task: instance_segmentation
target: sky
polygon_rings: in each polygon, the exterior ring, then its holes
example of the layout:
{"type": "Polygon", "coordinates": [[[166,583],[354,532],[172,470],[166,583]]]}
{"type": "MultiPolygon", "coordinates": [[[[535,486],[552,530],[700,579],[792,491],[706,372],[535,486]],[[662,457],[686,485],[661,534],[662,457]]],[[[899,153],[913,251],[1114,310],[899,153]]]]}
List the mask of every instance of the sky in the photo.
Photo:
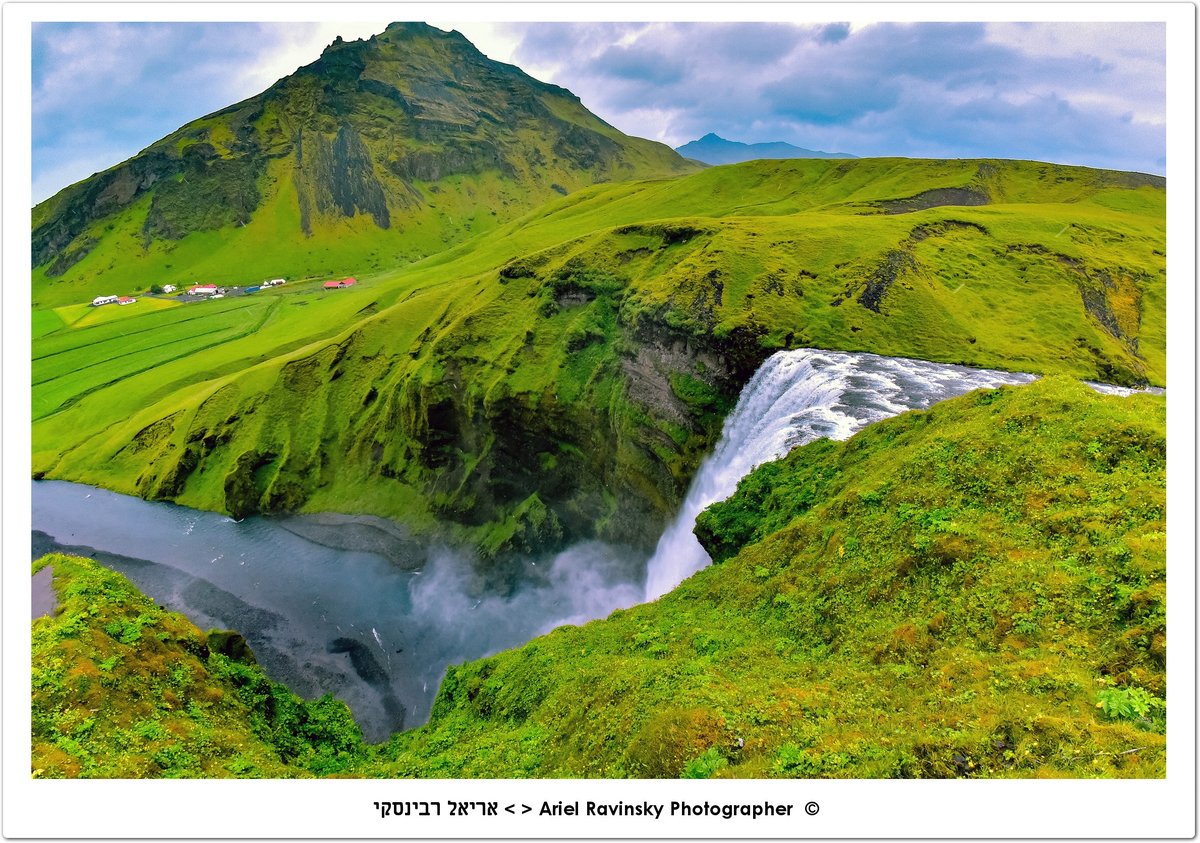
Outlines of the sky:
{"type": "MultiPolygon", "coordinates": [[[[680,23],[506,23],[429,21],[444,29],[458,28],[489,57],[518,65],[533,76],[571,89],[595,114],[627,133],[677,146],[711,132],[744,143],[784,141],[806,148],[865,156],[1022,158],[1165,174],[1165,26],[1161,23],[680,23]]],[[[191,120],[253,95],[316,57],[336,37],[365,38],[387,26],[383,23],[38,23],[32,35],[32,197],[37,203],[76,181],[120,162],[191,120]]]]}

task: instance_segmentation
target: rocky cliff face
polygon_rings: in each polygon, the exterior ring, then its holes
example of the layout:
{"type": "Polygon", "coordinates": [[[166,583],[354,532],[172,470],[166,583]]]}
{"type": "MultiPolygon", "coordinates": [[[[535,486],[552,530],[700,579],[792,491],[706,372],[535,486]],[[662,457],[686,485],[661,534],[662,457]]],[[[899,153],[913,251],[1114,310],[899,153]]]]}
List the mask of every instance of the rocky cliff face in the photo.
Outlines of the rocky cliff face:
{"type": "Polygon", "coordinates": [[[223,477],[220,507],[237,517],[260,512],[290,512],[306,507],[314,493],[350,467],[384,500],[403,489],[418,489],[430,515],[492,559],[547,552],[590,537],[650,549],[717,435],[742,383],[768,352],[753,342],[700,337],[650,316],[624,319],[613,305],[623,295],[621,286],[577,288],[555,284],[556,275],[545,272],[508,283],[498,309],[520,320],[519,301],[533,297],[543,311],[561,307],[577,326],[562,332],[545,317],[535,320],[524,341],[489,358],[470,345],[481,329],[478,313],[429,315],[429,324],[411,348],[379,343],[392,329],[386,317],[281,367],[269,390],[247,389],[234,382],[208,395],[192,413],[162,420],[141,430],[114,458],[137,474],[137,492],[148,498],[176,500],[203,475],[223,477]],[[538,379],[523,388],[504,381],[515,372],[520,380],[538,379]]]}

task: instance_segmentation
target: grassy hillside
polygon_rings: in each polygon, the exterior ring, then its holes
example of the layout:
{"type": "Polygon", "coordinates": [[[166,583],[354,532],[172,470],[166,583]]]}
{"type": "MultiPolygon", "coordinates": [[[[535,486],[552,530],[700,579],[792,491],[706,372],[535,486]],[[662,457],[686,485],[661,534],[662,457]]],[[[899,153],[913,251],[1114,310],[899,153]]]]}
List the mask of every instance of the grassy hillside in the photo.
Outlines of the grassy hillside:
{"type": "Polygon", "coordinates": [[[35,311],[33,464],[35,473],[231,513],[303,509],[371,512],[421,527],[444,523],[488,553],[547,548],[588,534],[643,544],[653,541],[750,372],[774,349],[808,345],[1122,382],[1165,383],[1164,189],[1151,177],[1022,162],[869,160],[760,162],[712,169],[671,181],[631,182],[580,189],[486,235],[409,266],[361,277],[358,287],[328,293],[306,282],[237,299],[155,309],[125,306],[103,320],[80,318],[68,308],[35,311]]]}
{"type": "Polygon", "coordinates": [[[698,533],[724,561],[698,573],[664,598],[580,627],[563,627],[516,650],[449,670],[427,726],[395,737],[379,763],[390,776],[1129,777],[1165,775],[1165,401],[1160,397],[1106,398],[1062,377],[1027,385],[982,391],[872,425],[844,443],[819,440],[748,476],[731,499],[705,512],[698,533]]]}
{"type": "Polygon", "coordinates": [[[522,647],[448,670],[428,725],[364,748],[342,707],[327,700],[302,704],[247,666],[212,652],[196,629],[137,595],[123,578],[84,560],[49,557],[62,607],[58,616],[34,621],[34,766],[39,775],[283,775],[325,773],[375,777],[1062,777],[1162,777],[1165,773],[1165,400],[1160,396],[1104,397],[1067,378],[1050,377],[1026,386],[981,391],[869,426],[847,442],[816,441],[749,475],[732,498],[706,511],[697,531],[719,561],[659,600],[580,627],[563,627],[522,647]]]}
{"type": "Polygon", "coordinates": [[[699,169],[664,145],[624,135],[589,112],[571,92],[533,79],[517,68],[487,59],[459,34],[419,24],[398,24],[367,40],[334,43],[315,61],[258,95],[186,125],[116,167],[71,186],[33,209],[33,299],[38,309],[89,302],[95,295],[137,293],[155,284],[247,284],[274,277],[367,273],[408,263],[478,233],[488,231],[550,199],[596,182],[673,175],[699,169]]]}
{"type": "Polygon", "coordinates": [[[230,635],[204,634],[179,614],[163,611],[119,575],[88,559],[52,554],[35,561],[33,571],[51,568],[58,606],[55,612],[32,621],[32,769],[34,777],[152,778],[157,777],[286,777],[336,774],[363,757],[361,733],[344,704],[329,697],[307,703],[266,678],[250,657],[226,645],[238,658],[219,652],[230,635]]]}

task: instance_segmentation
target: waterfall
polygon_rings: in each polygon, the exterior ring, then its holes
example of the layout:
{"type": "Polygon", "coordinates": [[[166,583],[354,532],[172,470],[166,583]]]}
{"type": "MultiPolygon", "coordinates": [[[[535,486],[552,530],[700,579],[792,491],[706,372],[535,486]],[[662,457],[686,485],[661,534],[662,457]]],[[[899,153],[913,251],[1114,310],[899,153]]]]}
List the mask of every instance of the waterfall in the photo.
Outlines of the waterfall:
{"type": "MultiPolygon", "coordinates": [[[[301,515],[291,519],[252,517],[237,523],[223,516],[60,481],[30,481],[34,557],[55,549],[91,555],[126,575],[157,602],[188,615],[201,626],[237,629],[247,637],[265,671],[304,697],[330,692],[347,702],[370,740],[382,740],[403,722],[408,728],[425,722],[445,668],[523,643],[562,624],[580,624],[660,596],[711,561],[692,534],[695,518],[707,505],[731,495],[740,479],[759,464],[785,455],[791,448],[822,436],[843,440],[868,423],[981,387],[1031,381],[1031,376],[861,354],[798,350],[778,353],[765,362],[744,389],[713,453],[702,463],[679,513],[662,536],[652,560],[643,568],[644,554],[594,541],[573,545],[550,559],[532,557],[514,592],[492,593],[481,587],[472,560],[450,548],[415,544],[402,534],[366,530],[364,520],[301,515]]],[[[1089,384],[1107,394],[1129,394],[1129,389],[1089,384]]]]}
{"type": "Polygon", "coordinates": [[[706,507],[733,494],[740,479],[762,463],[782,457],[795,447],[822,437],[844,440],[867,424],[913,409],[923,409],[938,401],[984,387],[1031,382],[1035,376],[868,354],[799,349],[777,352],[762,365],[742,391],[734,410],[726,420],[718,446],[702,463],[675,520],[667,527],[646,567],[645,600],[655,600],[712,561],[692,533],[696,517],[706,507]]]}

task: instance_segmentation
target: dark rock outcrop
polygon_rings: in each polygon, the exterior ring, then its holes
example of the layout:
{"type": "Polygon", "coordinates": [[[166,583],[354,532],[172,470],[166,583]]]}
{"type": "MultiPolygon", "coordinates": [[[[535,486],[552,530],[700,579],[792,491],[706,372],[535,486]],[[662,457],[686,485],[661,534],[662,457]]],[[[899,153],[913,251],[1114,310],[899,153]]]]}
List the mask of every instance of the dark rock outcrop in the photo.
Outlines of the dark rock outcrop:
{"type": "Polygon", "coordinates": [[[962,187],[937,188],[921,192],[911,197],[881,201],[876,204],[887,214],[908,213],[943,206],[977,206],[989,204],[990,199],[986,192],[978,188],[962,187]]]}
{"type": "Polygon", "coordinates": [[[902,273],[916,270],[916,263],[911,253],[900,249],[888,251],[882,264],[878,266],[867,280],[865,287],[858,298],[858,302],[866,308],[879,314],[883,298],[891,286],[902,273]]]}
{"type": "Polygon", "coordinates": [[[257,661],[248,643],[241,633],[231,630],[220,630],[214,629],[208,631],[206,638],[206,645],[210,652],[226,656],[232,660],[248,664],[257,664],[257,661]]]}

